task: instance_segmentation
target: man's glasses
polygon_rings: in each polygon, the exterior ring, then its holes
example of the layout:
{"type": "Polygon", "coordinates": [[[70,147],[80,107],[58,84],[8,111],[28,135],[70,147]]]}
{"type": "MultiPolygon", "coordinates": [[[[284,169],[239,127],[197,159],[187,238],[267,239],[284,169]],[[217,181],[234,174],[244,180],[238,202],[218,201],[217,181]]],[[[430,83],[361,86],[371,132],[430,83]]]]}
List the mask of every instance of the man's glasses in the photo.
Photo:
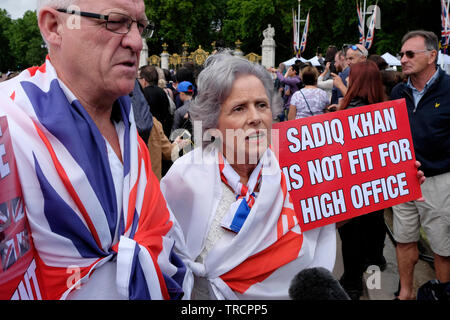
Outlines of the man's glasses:
{"type": "Polygon", "coordinates": [[[422,53],[431,51],[429,50],[407,50],[409,51],[401,52],[399,54],[400,58],[402,58],[406,55],[407,58],[412,59],[414,58],[417,53],[422,53]]]}
{"type": "Polygon", "coordinates": [[[57,11],[64,13],[77,15],[90,18],[98,19],[106,21],[105,25],[106,29],[114,33],[121,34],[127,34],[130,30],[133,22],[136,22],[139,32],[143,38],[151,38],[153,34],[154,30],[154,23],[146,19],[136,20],[132,19],[130,16],[120,13],[116,13],[112,12],[107,15],[105,15],[87,12],[70,10],[66,9],[57,9],[57,11]]]}

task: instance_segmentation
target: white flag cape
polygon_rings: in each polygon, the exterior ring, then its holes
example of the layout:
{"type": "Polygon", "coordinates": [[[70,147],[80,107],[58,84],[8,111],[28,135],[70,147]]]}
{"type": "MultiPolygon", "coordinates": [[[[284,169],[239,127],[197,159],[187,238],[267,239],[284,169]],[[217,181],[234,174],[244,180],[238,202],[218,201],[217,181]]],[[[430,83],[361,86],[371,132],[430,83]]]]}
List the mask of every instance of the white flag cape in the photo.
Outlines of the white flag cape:
{"type": "Polygon", "coordinates": [[[194,262],[205,246],[205,240],[222,196],[222,190],[217,151],[213,149],[204,149],[198,148],[175,162],[168,173],[161,181],[161,189],[166,199],[169,209],[175,216],[183,231],[187,247],[184,261],[192,270],[195,276],[207,278],[216,299],[289,299],[288,291],[291,281],[297,273],[306,268],[323,267],[332,271],[336,254],[336,233],[334,224],[321,228],[302,233],[293,209],[292,203],[286,190],[286,182],[273,151],[268,150],[263,157],[263,170],[260,192],[239,234],[228,234],[220,239],[209,252],[202,263],[194,262]]]}

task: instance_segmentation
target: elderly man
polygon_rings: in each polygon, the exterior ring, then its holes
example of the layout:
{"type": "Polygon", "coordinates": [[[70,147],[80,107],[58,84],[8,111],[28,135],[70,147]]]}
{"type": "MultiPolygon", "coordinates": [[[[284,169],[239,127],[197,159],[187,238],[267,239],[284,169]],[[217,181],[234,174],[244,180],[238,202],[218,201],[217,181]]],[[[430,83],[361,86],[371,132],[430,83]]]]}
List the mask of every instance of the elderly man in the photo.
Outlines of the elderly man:
{"type": "Polygon", "coordinates": [[[351,46],[346,49],[345,58],[345,62],[342,60],[341,65],[343,70],[339,75],[332,74],[335,84],[332,92],[332,96],[331,103],[334,105],[339,104],[339,100],[343,98],[347,91],[347,79],[349,75],[351,66],[359,62],[363,62],[367,59],[368,55],[368,51],[362,44],[356,44],[351,46]]]}
{"type": "Polygon", "coordinates": [[[400,55],[403,71],[408,78],[408,82],[397,85],[392,91],[391,98],[396,99],[405,98],[406,100],[416,157],[422,164],[421,170],[426,174],[427,180],[421,187],[426,202],[410,202],[394,207],[394,235],[397,242],[397,256],[401,287],[399,299],[414,299],[413,284],[413,277],[414,267],[418,260],[418,250],[417,245],[420,235],[420,226],[424,230],[434,253],[434,263],[437,279],[443,282],[450,282],[450,140],[450,76],[446,75],[444,71],[437,67],[438,49],[438,39],[434,33],[425,31],[412,31],[404,36],[400,55]]]}
{"type": "MultiPolygon", "coordinates": [[[[0,118],[7,119],[35,251],[36,271],[40,295],[44,299],[164,299],[183,297],[183,285],[189,274],[184,265],[174,252],[176,225],[167,209],[156,178],[152,172],[148,149],[138,135],[128,94],[133,91],[143,37],[148,36],[153,29],[145,14],[145,6],[143,0],[75,0],[71,1],[41,0],[37,4],[39,28],[50,50],[45,64],[38,68],[28,69],[16,78],[3,84],[0,90],[0,118]]],[[[1,190],[2,195],[9,190],[1,190]]]]}

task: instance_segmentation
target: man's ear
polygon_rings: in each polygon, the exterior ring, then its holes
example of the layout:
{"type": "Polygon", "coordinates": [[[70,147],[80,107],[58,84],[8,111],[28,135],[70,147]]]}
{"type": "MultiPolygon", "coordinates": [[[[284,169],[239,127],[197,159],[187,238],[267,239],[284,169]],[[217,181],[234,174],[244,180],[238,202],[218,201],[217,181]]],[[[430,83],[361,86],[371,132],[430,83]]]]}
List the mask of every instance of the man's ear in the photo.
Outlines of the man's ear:
{"type": "Polygon", "coordinates": [[[49,45],[54,45],[59,46],[61,42],[61,35],[62,25],[63,21],[58,17],[58,12],[52,8],[44,7],[39,13],[38,22],[39,28],[44,38],[49,45]]]}
{"type": "Polygon", "coordinates": [[[437,62],[438,56],[438,52],[436,50],[432,50],[434,51],[431,51],[430,55],[429,64],[434,64],[435,62],[436,60],[437,62]]]}

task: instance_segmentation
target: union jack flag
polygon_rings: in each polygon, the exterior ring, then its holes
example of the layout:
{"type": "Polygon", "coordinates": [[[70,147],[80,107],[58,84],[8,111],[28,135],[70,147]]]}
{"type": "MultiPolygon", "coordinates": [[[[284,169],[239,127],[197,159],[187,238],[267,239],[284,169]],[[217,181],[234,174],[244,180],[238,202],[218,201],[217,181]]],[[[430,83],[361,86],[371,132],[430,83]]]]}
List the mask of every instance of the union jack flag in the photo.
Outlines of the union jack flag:
{"type": "MultiPolygon", "coordinates": [[[[6,115],[9,124],[23,196],[27,208],[26,213],[30,226],[36,253],[37,272],[43,299],[66,299],[73,289],[88,281],[93,271],[109,261],[117,261],[117,276],[115,282],[118,294],[129,299],[180,299],[183,294],[185,277],[190,274],[181,260],[174,252],[176,223],[169,211],[158,186],[158,180],[152,172],[148,148],[138,135],[129,97],[121,97],[116,101],[114,109],[121,119],[122,126],[117,128],[123,155],[123,175],[122,190],[117,189],[116,180],[111,171],[108,145],[92,119],[72,92],[58,78],[48,56],[46,62],[40,67],[30,68],[11,80],[0,84],[0,119],[6,115]],[[70,266],[78,266],[80,270],[80,280],[69,287],[70,275],[67,271],[70,266]]],[[[18,245],[8,242],[4,252],[7,265],[17,257],[18,245]]],[[[14,212],[16,219],[23,213],[14,212]]]]}
{"type": "Polygon", "coordinates": [[[358,19],[359,37],[359,43],[363,45],[365,45],[365,39],[364,24],[363,17],[360,8],[360,6],[357,2],[357,11],[358,19]]]}
{"type": "Polygon", "coordinates": [[[442,0],[441,1],[441,19],[442,27],[441,38],[442,36],[441,42],[441,46],[443,49],[443,51],[447,51],[450,40],[450,21],[448,13],[449,5],[450,1],[442,0]]]}
{"type": "Polygon", "coordinates": [[[377,10],[374,10],[371,19],[365,45],[366,49],[368,50],[372,47],[373,43],[375,30],[375,26],[377,15],[377,10]]]}
{"type": "Polygon", "coordinates": [[[307,43],[307,39],[309,28],[310,14],[309,11],[306,20],[302,37],[300,48],[300,52],[302,53],[305,51],[307,43]]]}
{"type": "Polygon", "coordinates": [[[23,201],[19,198],[15,198],[10,201],[4,203],[0,205],[0,230],[3,234],[5,238],[0,242],[0,258],[2,270],[5,271],[9,269],[13,264],[29,250],[29,244],[27,235],[23,227],[24,210],[23,209],[23,201]]]}

